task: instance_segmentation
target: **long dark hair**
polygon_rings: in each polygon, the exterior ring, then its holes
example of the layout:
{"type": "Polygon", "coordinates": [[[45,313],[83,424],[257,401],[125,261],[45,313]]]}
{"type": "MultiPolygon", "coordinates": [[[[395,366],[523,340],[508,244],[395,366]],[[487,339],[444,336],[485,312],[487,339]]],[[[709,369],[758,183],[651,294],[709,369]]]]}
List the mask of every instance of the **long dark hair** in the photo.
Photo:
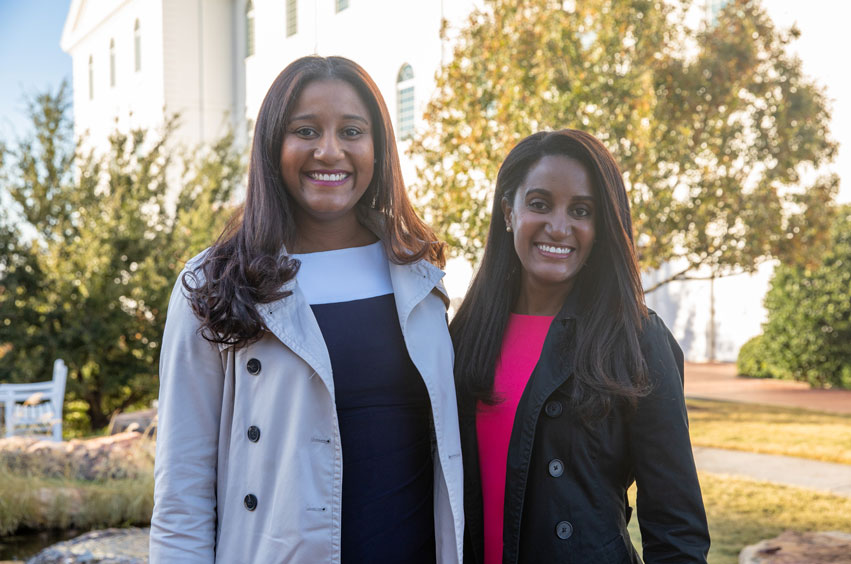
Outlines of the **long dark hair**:
{"type": "Polygon", "coordinates": [[[489,233],[480,267],[474,276],[469,290],[450,326],[456,351],[455,370],[459,393],[463,396],[493,404],[499,400],[493,394],[494,373],[511,308],[518,296],[522,266],[514,249],[512,233],[507,232],[501,201],[513,202],[515,193],[533,166],[545,156],[554,155],[566,156],[582,163],[590,175],[595,203],[595,242],[587,263],[578,274],[572,291],[581,296],[582,315],[577,316],[574,342],[560,344],[572,348],[575,361],[570,391],[572,405],[582,419],[587,421],[608,413],[616,399],[624,399],[632,404],[647,391],[646,367],[639,343],[641,325],[647,314],[634,246],[628,197],[618,165],[604,145],[590,134],[576,130],[535,133],[523,140],[511,150],[498,172],[489,233]]]}
{"type": "Polygon", "coordinates": [[[286,297],[290,292],[281,290],[282,285],[296,276],[299,264],[281,253],[283,246],[292,245],[296,235],[292,202],[283,181],[280,160],[282,145],[292,110],[306,85],[315,80],[340,79],[351,85],[369,110],[376,161],[372,180],[358,204],[359,210],[370,209],[380,212],[384,219],[377,226],[389,257],[394,263],[405,264],[425,259],[442,267],[444,263],[444,246],[436,240],[435,234],[417,215],[408,198],[403,181],[395,139],[387,107],[376,85],[363,68],[352,61],[341,57],[307,56],[294,61],[281,72],[272,84],[261,105],[255,127],[251,152],[246,200],[217,240],[194,268],[184,274],[182,282],[193,310],[201,321],[201,335],[213,342],[227,344],[244,344],[261,337],[264,326],[255,304],[268,303],[286,297]]]}

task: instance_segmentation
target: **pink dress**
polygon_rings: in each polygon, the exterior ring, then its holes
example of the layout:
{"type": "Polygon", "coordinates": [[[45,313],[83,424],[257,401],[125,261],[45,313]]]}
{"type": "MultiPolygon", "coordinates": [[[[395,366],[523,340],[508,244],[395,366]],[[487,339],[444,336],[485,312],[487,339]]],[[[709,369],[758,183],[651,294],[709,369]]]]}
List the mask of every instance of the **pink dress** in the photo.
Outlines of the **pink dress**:
{"type": "Polygon", "coordinates": [[[512,314],[508,322],[495,372],[494,383],[495,396],[502,401],[492,407],[479,402],[476,420],[480,474],[483,494],[484,546],[485,564],[498,564],[502,562],[503,539],[503,517],[507,454],[516,411],[526,385],[540,356],[545,338],[554,316],[537,316],[512,314]]]}

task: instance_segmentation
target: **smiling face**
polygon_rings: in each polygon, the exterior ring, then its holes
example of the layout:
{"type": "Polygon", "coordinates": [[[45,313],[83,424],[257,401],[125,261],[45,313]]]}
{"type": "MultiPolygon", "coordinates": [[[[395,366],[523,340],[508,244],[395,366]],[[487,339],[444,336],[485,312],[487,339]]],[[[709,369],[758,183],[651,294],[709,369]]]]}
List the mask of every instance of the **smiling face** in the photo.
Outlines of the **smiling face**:
{"type": "MultiPolygon", "coordinates": [[[[519,302],[546,304],[543,308],[549,314],[555,314],[573,286],[577,275],[590,256],[595,238],[595,205],[591,179],[585,166],[573,158],[557,155],[549,155],[543,157],[530,168],[524,180],[516,190],[512,201],[502,200],[502,206],[507,224],[513,232],[514,248],[522,266],[519,302]]],[[[540,306],[526,313],[542,314],[540,306]]]]}
{"type": "Polygon", "coordinates": [[[284,184],[295,205],[295,219],[301,230],[306,222],[313,225],[331,222],[356,222],[354,207],[366,191],[373,177],[374,165],[374,149],[371,118],[368,109],[354,88],[347,82],[337,79],[324,79],[311,82],[302,89],[287,125],[280,156],[280,165],[284,184]]]}

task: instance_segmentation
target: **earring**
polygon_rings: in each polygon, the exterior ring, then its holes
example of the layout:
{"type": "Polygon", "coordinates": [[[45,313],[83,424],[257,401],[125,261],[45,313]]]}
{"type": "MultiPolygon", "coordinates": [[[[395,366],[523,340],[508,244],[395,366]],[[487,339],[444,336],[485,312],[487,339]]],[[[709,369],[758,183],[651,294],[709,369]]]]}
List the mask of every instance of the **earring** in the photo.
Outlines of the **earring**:
{"type": "Polygon", "coordinates": [[[507,224],[506,227],[506,231],[508,232],[512,232],[512,229],[510,224],[507,224]]]}

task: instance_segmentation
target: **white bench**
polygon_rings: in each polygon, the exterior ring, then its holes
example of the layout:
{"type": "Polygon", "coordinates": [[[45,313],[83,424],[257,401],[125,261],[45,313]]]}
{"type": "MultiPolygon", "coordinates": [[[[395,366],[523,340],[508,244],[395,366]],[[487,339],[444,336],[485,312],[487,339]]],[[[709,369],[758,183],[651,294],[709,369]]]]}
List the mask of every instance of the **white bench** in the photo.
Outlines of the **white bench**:
{"type": "Polygon", "coordinates": [[[62,358],[54,361],[53,380],[47,382],[25,383],[0,383],[0,402],[4,407],[5,438],[17,435],[47,434],[55,441],[62,441],[62,415],[67,373],[67,368],[62,358]]]}

